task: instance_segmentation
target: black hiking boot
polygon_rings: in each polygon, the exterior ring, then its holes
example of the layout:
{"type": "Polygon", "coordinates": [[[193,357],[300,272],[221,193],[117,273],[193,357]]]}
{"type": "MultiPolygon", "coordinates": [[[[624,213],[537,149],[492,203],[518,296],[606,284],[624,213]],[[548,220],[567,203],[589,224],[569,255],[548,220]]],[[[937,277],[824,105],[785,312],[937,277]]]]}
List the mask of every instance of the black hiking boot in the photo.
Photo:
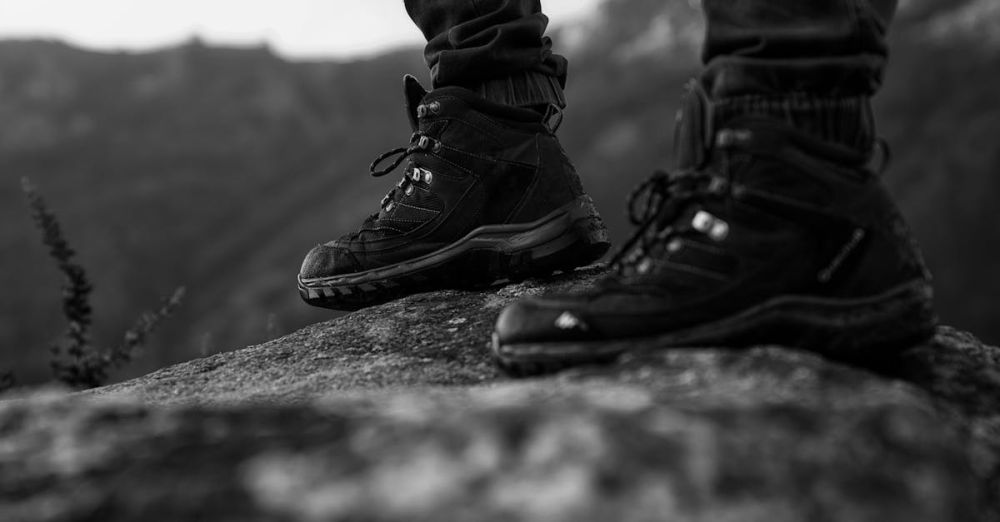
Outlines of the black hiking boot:
{"type": "Polygon", "coordinates": [[[546,275],[588,264],[600,258],[609,248],[606,229],[555,136],[552,113],[547,117],[536,111],[492,103],[461,87],[443,87],[427,93],[412,76],[406,79],[407,110],[414,132],[409,146],[391,151],[379,158],[371,168],[373,176],[385,175],[407,160],[400,182],[382,201],[378,212],[368,217],[358,231],[312,249],[305,258],[298,279],[300,295],[308,304],[340,310],[354,310],[420,291],[488,285],[498,281],[546,275]],[[395,156],[393,163],[378,171],[379,163],[395,156]]]}
{"type": "Polygon", "coordinates": [[[507,307],[499,317],[493,338],[493,353],[500,366],[513,375],[545,373],[576,365],[612,361],[625,352],[675,347],[777,344],[807,349],[841,361],[870,365],[934,334],[936,319],[931,306],[931,279],[903,220],[878,175],[867,167],[873,147],[860,150],[816,137],[776,117],[748,114],[726,119],[714,131],[699,106],[708,103],[699,87],[692,87],[685,122],[679,131],[687,166],[674,174],[656,173],[630,199],[630,211],[639,229],[612,262],[613,274],[581,294],[526,299],[507,307]]]}

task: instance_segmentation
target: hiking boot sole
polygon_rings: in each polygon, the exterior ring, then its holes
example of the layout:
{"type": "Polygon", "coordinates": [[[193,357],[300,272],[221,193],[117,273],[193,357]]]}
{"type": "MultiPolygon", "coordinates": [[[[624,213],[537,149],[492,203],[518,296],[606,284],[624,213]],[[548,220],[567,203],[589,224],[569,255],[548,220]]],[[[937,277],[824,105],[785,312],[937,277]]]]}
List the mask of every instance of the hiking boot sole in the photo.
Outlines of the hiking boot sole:
{"type": "Polygon", "coordinates": [[[610,246],[606,229],[589,196],[583,196],[532,223],[482,226],[474,230],[461,239],[432,253],[391,265],[370,270],[324,278],[304,279],[299,277],[298,285],[301,298],[311,305],[339,310],[354,310],[390,301],[403,296],[428,290],[485,287],[506,280],[514,281],[531,277],[539,277],[589,264],[604,255],[610,246]]]}
{"type": "Polygon", "coordinates": [[[900,351],[934,336],[937,320],[931,304],[932,289],[925,281],[915,281],[895,288],[883,294],[863,299],[835,299],[800,296],[780,296],[726,318],[686,329],[654,336],[601,341],[502,344],[494,332],[492,346],[494,358],[501,369],[511,376],[527,376],[552,373],[574,366],[611,363],[624,353],[639,354],[670,348],[695,347],[743,347],[766,344],[801,348],[844,362],[877,368],[900,351]]]}

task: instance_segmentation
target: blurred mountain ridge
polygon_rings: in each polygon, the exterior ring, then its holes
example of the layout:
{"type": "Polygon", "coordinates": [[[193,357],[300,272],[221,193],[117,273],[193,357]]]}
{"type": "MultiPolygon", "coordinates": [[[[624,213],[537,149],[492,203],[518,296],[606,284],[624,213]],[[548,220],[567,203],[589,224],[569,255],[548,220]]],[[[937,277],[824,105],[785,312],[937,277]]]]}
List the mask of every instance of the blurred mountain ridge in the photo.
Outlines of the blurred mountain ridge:
{"type": "MultiPolygon", "coordinates": [[[[97,53],[50,41],[0,41],[0,243],[4,252],[0,274],[0,368],[16,369],[25,381],[45,378],[46,343],[63,329],[58,309],[59,281],[29,220],[19,189],[19,178],[29,176],[51,203],[94,281],[98,336],[124,330],[138,308],[154,308],[158,298],[182,283],[191,290],[186,304],[158,335],[130,375],[216,351],[241,347],[331,316],[300,303],[293,284],[300,258],[310,246],[354,229],[395,179],[369,179],[366,166],[378,153],[407,141],[409,130],[402,109],[401,76],[425,70],[419,49],[404,49],[352,62],[288,62],[264,47],[220,48],[196,41],[150,53],[97,53]]],[[[887,178],[914,227],[938,281],[939,305],[945,320],[996,344],[1000,337],[993,311],[1000,289],[991,261],[1000,250],[1000,228],[991,208],[1000,188],[1000,152],[995,142],[1000,130],[998,47],[968,28],[996,32],[1000,15],[991,0],[912,0],[905,2],[893,32],[893,62],[876,105],[881,131],[895,148],[895,163],[887,178]]],[[[673,117],[683,82],[697,72],[702,22],[696,1],[609,0],[592,16],[553,32],[556,49],[570,56],[569,110],[560,136],[619,242],[629,233],[622,210],[625,194],[654,169],[670,166],[673,117]]]]}

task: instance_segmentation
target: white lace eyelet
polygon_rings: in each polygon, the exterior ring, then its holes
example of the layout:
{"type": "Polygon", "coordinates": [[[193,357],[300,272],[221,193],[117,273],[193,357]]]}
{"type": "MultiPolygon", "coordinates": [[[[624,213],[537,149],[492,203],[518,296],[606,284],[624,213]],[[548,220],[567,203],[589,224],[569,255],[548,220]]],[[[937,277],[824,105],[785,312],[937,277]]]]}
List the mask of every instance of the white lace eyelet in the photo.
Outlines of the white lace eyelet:
{"type": "Polygon", "coordinates": [[[708,233],[709,237],[715,241],[723,241],[728,237],[730,229],[729,225],[725,221],[717,220],[710,229],[708,233]]]}
{"type": "Polygon", "coordinates": [[[708,233],[715,221],[715,217],[711,214],[702,210],[696,213],[693,218],[691,224],[696,231],[704,233],[708,233]]]}
{"type": "Polygon", "coordinates": [[[716,146],[723,148],[731,147],[737,144],[745,143],[751,140],[753,136],[751,131],[744,129],[723,129],[716,134],[716,146]]]}
{"type": "Polygon", "coordinates": [[[730,228],[727,222],[705,211],[702,210],[697,212],[692,220],[692,228],[697,231],[707,235],[715,241],[723,241],[728,237],[730,228]]]}

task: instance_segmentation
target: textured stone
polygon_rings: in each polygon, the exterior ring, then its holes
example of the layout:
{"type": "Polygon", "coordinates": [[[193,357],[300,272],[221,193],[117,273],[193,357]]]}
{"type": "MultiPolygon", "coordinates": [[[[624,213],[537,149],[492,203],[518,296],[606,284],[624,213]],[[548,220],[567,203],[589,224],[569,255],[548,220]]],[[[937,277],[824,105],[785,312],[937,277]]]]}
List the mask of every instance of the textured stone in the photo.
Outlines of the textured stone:
{"type": "Polygon", "coordinates": [[[0,402],[0,520],[49,521],[187,520],[626,521],[996,521],[1000,460],[1000,350],[944,327],[933,342],[915,347],[876,371],[838,365],[812,354],[775,347],[671,350],[624,358],[615,365],[578,369],[552,377],[513,382],[497,375],[488,357],[487,336],[501,306],[522,295],[589,284],[599,273],[591,269],[544,283],[534,281],[483,292],[442,292],[416,296],[316,325],[266,344],[166,368],[139,379],[82,394],[48,391],[0,402]]]}

